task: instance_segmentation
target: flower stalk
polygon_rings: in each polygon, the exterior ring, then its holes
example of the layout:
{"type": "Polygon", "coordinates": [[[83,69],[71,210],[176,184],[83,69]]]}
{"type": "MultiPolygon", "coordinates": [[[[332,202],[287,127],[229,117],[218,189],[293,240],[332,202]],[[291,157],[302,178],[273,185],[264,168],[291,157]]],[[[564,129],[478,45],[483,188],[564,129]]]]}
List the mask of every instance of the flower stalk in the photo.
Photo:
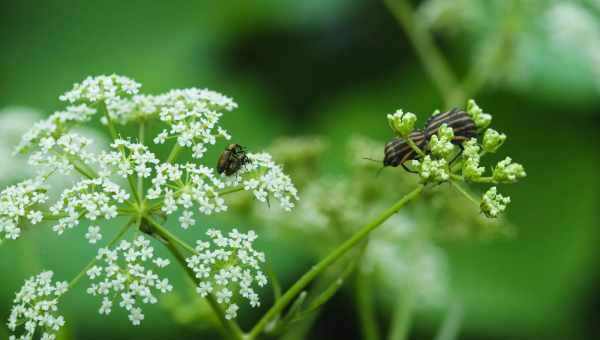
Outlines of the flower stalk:
{"type": "Polygon", "coordinates": [[[288,306],[297,295],[321,273],[330,265],[336,261],[343,255],[368,236],[370,232],[374,230],[381,225],[390,217],[395,214],[405,205],[420,195],[425,185],[418,185],[415,189],[404,196],[397,202],[385,211],[373,221],[362,228],[350,238],[339,246],[302,276],[295,284],[291,286],[257,323],[248,334],[247,340],[255,339],[264,329],[271,320],[288,306]]]}

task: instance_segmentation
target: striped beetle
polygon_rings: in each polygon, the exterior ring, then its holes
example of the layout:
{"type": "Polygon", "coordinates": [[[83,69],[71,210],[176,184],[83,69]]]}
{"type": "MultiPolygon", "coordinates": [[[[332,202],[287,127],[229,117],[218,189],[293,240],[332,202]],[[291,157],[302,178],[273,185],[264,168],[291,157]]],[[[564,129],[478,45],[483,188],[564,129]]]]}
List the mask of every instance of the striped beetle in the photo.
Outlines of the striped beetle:
{"type": "MultiPolygon", "coordinates": [[[[470,116],[464,111],[455,108],[447,112],[435,114],[428,119],[423,130],[418,130],[411,133],[409,137],[420,149],[424,149],[431,137],[436,134],[440,126],[444,124],[453,129],[454,135],[452,142],[460,147],[461,151],[450,163],[451,163],[462,153],[462,142],[468,140],[473,137],[477,137],[477,129],[474,122],[470,116]]],[[[418,155],[403,138],[395,137],[385,144],[383,166],[385,167],[389,166],[396,167],[399,165],[409,172],[414,172],[406,167],[404,163],[409,160],[416,159],[418,155]]],[[[423,150],[427,153],[429,151],[423,150]]]]}

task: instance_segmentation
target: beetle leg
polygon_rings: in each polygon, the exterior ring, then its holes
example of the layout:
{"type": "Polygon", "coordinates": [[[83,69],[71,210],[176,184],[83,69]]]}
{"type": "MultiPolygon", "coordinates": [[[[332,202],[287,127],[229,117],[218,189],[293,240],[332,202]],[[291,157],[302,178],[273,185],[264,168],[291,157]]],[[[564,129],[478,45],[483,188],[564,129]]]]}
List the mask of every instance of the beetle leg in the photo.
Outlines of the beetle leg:
{"type": "Polygon", "coordinates": [[[457,154],[448,164],[450,165],[455,161],[457,160],[460,155],[462,155],[462,154],[464,150],[464,148],[462,144],[458,144],[458,145],[460,149],[460,150],[457,154]]]}

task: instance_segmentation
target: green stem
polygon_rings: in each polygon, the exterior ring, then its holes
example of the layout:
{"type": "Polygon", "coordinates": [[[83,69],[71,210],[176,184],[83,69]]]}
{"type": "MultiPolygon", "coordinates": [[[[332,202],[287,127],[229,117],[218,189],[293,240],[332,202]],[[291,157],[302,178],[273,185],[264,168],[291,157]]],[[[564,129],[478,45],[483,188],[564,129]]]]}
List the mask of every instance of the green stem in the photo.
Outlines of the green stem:
{"type": "Polygon", "coordinates": [[[69,161],[76,171],[78,171],[80,174],[89,179],[92,179],[98,176],[94,175],[96,174],[91,173],[79,164],[73,160],[70,159],[69,161]]]}
{"type": "Polygon", "coordinates": [[[218,191],[218,196],[221,196],[237,192],[245,190],[243,186],[236,186],[238,187],[234,187],[226,189],[225,189],[218,191]]]}
{"type": "Polygon", "coordinates": [[[344,282],[355,270],[358,266],[365,252],[367,243],[365,241],[365,245],[360,249],[359,254],[355,256],[349,265],[347,265],[345,269],[340,276],[331,283],[319,296],[315,298],[299,316],[299,317],[303,317],[303,316],[313,312],[318,309],[333,297],[341,287],[344,282]]]}
{"type": "Polygon", "coordinates": [[[172,149],[171,150],[167,160],[167,163],[171,163],[175,161],[177,158],[182,148],[176,141],[172,149]]]}
{"type": "Polygon", "coordinates": [[[373,301],[373,293],[371,285],[369,283],[369,278],[359,269],[356,274],[356,282],[355,291],[357,303],[357,307],[361,326],[361,330],[363,335],[363,339],[370,340],[376,340],[380,339],[379,331],[377,323],[375,305],[373,301]]]}
{"type": "Polygon", "coordinates": [[[154,227],[154,231],[165,240],[170,243],[174,243],[178,245],[187,251],[193,254],[197,254],[194,248],[185,242],[183,241],[173,234],[167,229],[157,222],[150,216],[144,216],[144,219],[150,223],[154,227]]]}
{"type": "Polygon", "coordinates": [[[427,72],[442,95],[446,106],[449,107],[464,102],[464,94],[458,85],[457,79],[439,50],[427,28],[418,20],[414,17],[412,8],[407,0],[384,0],[385,4],[405,31],[414,47],[427,72]]]}
{"type": "MultiPolygon", "coordinates": [[[[138,174],[137,179],[137,193],[140,202],[143,201],[144,189],[144,178],[138,174]]],[[[142,120],[139,124],[138,141],[140,144],[144,144],[145,136],[145,128],[146,122],[142,120]]]]}
{"type": "Polygon", "coordinates": [[[106,119],[108,129],[110,134],[113,141],[117,139],[118,135],[115,127],[114,126],[111,118],[105,103],[104,102],[100,102],[99,107],[99,109],[102,113],[106,119]]]}
{"type": "Polygon", "coordinates": [[[435,340],[455,340],[459,333],[463,317],[463,309],[461,304],[455,301],[451,306],[449,311],[440,329],[435,338],[435,340]]]}
{"type": "MultiPolygon", "coordinates": [[[[83,269],[83,270],[78,273],[75,278],[71,280],[68,287],[70,289],[78,283],[78,282],[86,273],[97,261],[97,259],[95,255],[94,257],[83,269]]],[[[112,247],[127,231],[131,225],[133,221],[131,221],[123,227],[118,233],[106,246],[108,248],[112,247]]]]}
{"type": "Polygon", "coordinates": [[[449,183],[468,199],[472,202],[478,206],[480,205],[480,202],[477,200],[469,193],[457,183],[452,181],[449,182],[449,183]]]}
{"type": "Polygon", "coordinates": [[[373,221],[365,226],[350,238],[339,246],[307,272],[293,285],[282,296],[267,312],[256,324],[248,334],[247,340],[255,339],[271,320],[276,316],[309,284],[330,265],[336,261],[343,255],[368,236],[370,232],[377,228],[393,215],[397,213],[405,204],[419,196],[425,186],[420,185],[403,197],[391,207],[389,208],[373,221]]]}
{"type": "Polygon", "coordinates": [[[392,323],[388,339],[391,340],[403,340],[407,339],[412,319],[415,295],[414,288],[412,285],[406,288],[406,292],[400,299],[394,312],[392,323]]]}
{"type": "Polygon", "coordinates": [[[407,136],[404,138],[412,149],[421,157],[425,157],[425,153],[418,147],[410,137],[411,136],[407,136]]]}
{"type": "MultiPolygon", "coordinates": [[[[214,297],[215,296],[209,294],[206,298],[210,306],[218,317],[220,322],[227,334],[232,338],[238,340],[243,340],[245,335],[235,321],[226,319],[225,313],[214,297]]],[[[198,279],[192,269],[188,266],[184,255],[179,250],[171,239],[168,239],[166,245],[167,247],[195,284],[198,284],[198,279]]],[[[186,244],[186,249],[191,246],[186,244]]]]}

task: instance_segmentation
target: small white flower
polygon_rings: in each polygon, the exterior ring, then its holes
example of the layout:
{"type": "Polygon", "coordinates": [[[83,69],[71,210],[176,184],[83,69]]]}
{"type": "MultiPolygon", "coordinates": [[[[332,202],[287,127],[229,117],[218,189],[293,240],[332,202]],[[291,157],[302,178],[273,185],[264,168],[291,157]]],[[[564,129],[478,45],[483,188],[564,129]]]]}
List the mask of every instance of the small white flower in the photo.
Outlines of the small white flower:
{"type": "Polygon", "coordinates": [[[27,217],[31,223],[35,225],[36,224],[40,222],[43,218],[43,215],[41,211],[31,210],[27,216],[27,217]]]}
{"type": "Polygon", "coordinates": [[[153,261],[157,267],[162,268],[163,268],[169,265],[170,263],[170,261],[168,259],[158,258],[153,261]]]}
{"type": "Polygon", "coordinates": [[[144,315],[141,310],[142,309],[135,307],[137,308],[132,308],[130,311],[129,318],[133,325],[140,325],[141,321],[144,319],[144,315]]]}
{"type": "Polygon", "coordinates": [[[236,318],[237,316],[237,312],[239,309],[238,305],[236,304],[230,304],[226,310],[226,314],[225,315],[226,319],[230,320],[236,318]]]}
{"type": "Polygon", "coordinates": [[[105,297],[104,297],[102,301],[101,306],[99,310],[99,314],[103,315],[107,315],[111,313],[113,304],[111,300],[109,298],[105,297]]]}
{"type": "Polygon", "coordinates": [[[155,144],[163,144],[165,143],[168,136],[168,131],[166,130],[164,130],[156,136],[153,141],[154,141],[155,144]]]}
{"type": "Polygon", "coordinates": [[[191,226],[195,224],[195,221],[193,217],[193,213],[190,211],[184,211],[182,215],[179,217],[179,221],[182,228],[187,229],[191,226]]]}
{"type": "Polygon", "coordinates": [[[98,226],[93,225],[89,226],[88,231],[85,236],[88,240],[90,243],[94,244],[98,241],[102,239],[102,236],[100,232],[100,227],[98,226]]]}
{"type": "Polygon", "coordinates": [[[101,275],[102,270],[103,269],[98,266],[93,266],[93,267],[89,269],[86,273],[89,278],[92,279],[92,280],[101,275]]]}

